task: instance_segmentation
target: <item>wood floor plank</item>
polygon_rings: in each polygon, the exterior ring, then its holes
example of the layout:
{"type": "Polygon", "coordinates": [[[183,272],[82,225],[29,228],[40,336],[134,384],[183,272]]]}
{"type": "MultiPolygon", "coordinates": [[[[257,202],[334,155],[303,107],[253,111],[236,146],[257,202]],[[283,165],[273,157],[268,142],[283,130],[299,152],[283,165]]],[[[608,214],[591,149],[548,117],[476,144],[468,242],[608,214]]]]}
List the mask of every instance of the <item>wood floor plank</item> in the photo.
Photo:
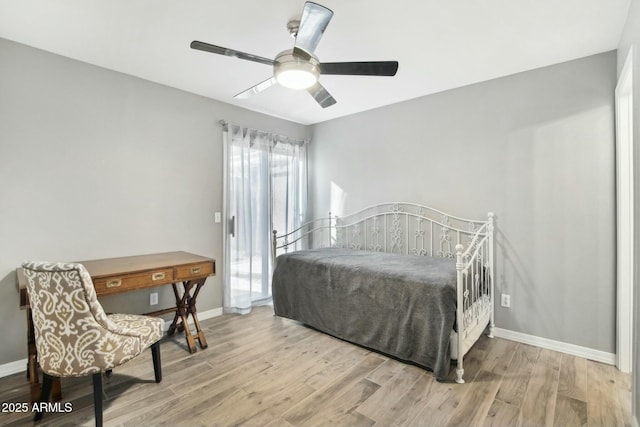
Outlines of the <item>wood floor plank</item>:
{"type": "Polygon", "coordinates": [[[332,344],[333,350],[322,357],[319,364],[323,369],[316,370],[303,381],[307,384],[318,390],[323,388],[338,377],[342,375],[370,353],[370,352],[357,346],[349,344],[339,340],[332,338],[332,344]]]}
{"type": "Polygon", "coordinates": [[[253,425],[260,426],[268,423],[289,408],[292,403],[296,403],[315,391],[304,384],[295,384],[287,388],[272,394],[249,392],[243,387],[215,408],[207,405],[197,414],[199,419],[207,420],[210,425],[253,425]]]}
{"type": "Polygon", "coordinates": [[[559,373],[561,354],[547,349],[542,349],[537,360],[528,384],[521,411],[521,425],[543,425],[547,426],[552,425],[555,415],[555,408],[557,397],[557,390],[559,379],[559,373]]]}
{"type": "Polygon", "coordinates": [[[262,426],[266,427],[295,427],[287,421],[282,418],[275,418],[262,426]]]}
{"type": "MultiPolygon", "coordinates": [[[[244,381],[241,388],[246,392],[247,403],[243,406],[250,408],[244,411],[237,411],[234,420],[226,420],[233,424],[242,424],[249,423],[253,425],[260,425],[267,424],[272,419],[290,408],[317,390],[302,382],[296,382],[297,378],[303,377],[316,369],[323,369],[318,362],[325,353],[332,351],[328,348],[315,347],[308,342],[300,346],[285,347],[277,356],[262,356],[266,361],[273,360],[273,366],[244,381]]],[[[223,406],[220,411],[226,411],[223,406]]]]}
{"type": "Polygon", "coordinates": [[[554,422],[553,425],[559,427],[588,427],[587,406],[587,402],[560,394],[558,394],[557,398],[554,422]]]}
{"type": "Polygon", "coordinates": [[[493,339],[489,341],[490,345],[488,349],[488,353],[485,358],[482,364],[482,370],[502,375],[506,372],[512,359],[518,345],[516,342],[507,340],[497,340],[493,339]]]}
{"type": "Polygon", "coordinates": [[[125,393],[110,393],[111,401],[104,411],[104,420],[108,421],[112,424],[118,424],[141,415],[152,410],[166,407],[176,401],[176,395],[169,389],[157,383],[155,387],[149,387],[134,389],[130,389],[125,393]]]}
{"type": "Polygon", "coordinates": [[[205,423],[205,425],[213,425],[218,426],[233,425],[239,416],[243,416],[251,408],[247,392],[235,386],[232,390],[224,391],[225,397],[211,402],[203,402],[203,404],[196,406],[186,413],[184,419],[173,414],[165,419],[159,427],[167,427],[184,424],[186,420],[195,419],[205,423]]]}
{"type": "Polygon", "coordinates": [[[278,417],[289,409],[315,392],[314,389],[304,384],[294,384],[270,395],[261,394],[253,392],[249,394],[249,398],[251,405],[248,411],[241,413],[242,417],[236,417],[239,421],[235,424],[261,426],[267,424],[274,418],[278,417]]]}
{"type": "Polygon", "coordinates": [[[192,422],[197,425],[203,425],[208,426],[215,425],[217,417],[224,413],[220,409],[224,403],[232,399],[239,393],[245,393],[234,386],[229,388],[224,388],[214,391],[210,391],[205,400],[199,399],[197,395],[189,395],[180,399],[176,399],[170,404],[155,408],[150,408],[146,411],[135,417],[125,419],[121,426],[126,427],[152,426],[157,427],[170,427],[185,426],[192,422]],[[215,413],[215,417],[211,417],[210,413],[215,413]]]}
{"type": "Polygon", "coordinates": [[[139,411],[134,414],[126,412],[130,409],[129,405],[124,406],[113,418],[110,413],[105,418],[124,425],[146,425],[150,420],[154,420],[155,414],[159,411],[167,415],[160,421],[154,421],[158,424],[192,418],[197,418],[205,408],[209,410],[220,405],[238,391],[239,384],[271,366],[269,362],[259,362],[247,367],[229,372],[225,375],[211,375],[213,377],[190,386],[182,386],[172,391],[177,397],[168,402],[162,402],[158,405],[147,405],[139,411]]]}
{"type": "Polygon", "coordinates": [[[517,427],[520,413],[520,409],[516,406],[504,402],[496,399],[492,404],[482,425],[484,427],[517,427]]]}
{"type": "Polygon", "coordinates": [[[632,409],[631,375],[628,373],[622,373],[619,369],[614,369],[617,393],[622,413],[623,421],[625,427],[632,427],[632,419],[631,415],[632,409]]]}
{"type": "MultiPolygon", "coordinates": [[[[179,414],[169,419],[168,425],[175,423],[189,415],[196,416],[200,419],[214,419],[216,423],[237,423],[252,417],[263,411],[265,406],[278,407],[275,401],[284,393],[293,393],[301,399],[314,390],[307,387],[306,393],[298,390],[307,386],[302,385],[297,389],[295,385],[287,387],[288,376],[282,374],[282,367],[276,364],[282,359],[281,354],[289,349],[286,345],[281,348],[275,348],[261,354],[248,366],[241,367],[225,376],[210,381],[210,387],[226,390],[230,387],[234,387],[234,393],[227,399],[220,401],[219,405],[210,405],[208,401],[199,402],[201,396],[207,396],[208,393],[197,392],[195,396],[185,396],[188,402],[194,403],[183,410],[184,415],[179,414]],[[234,406],[245,408],[243,411],[231,410],[234,406]],[[221,414],[220,419],[216,418],[216,414],[221,414]]],[[[313,363],[312,359],[307,363],[313,363]]],[[[294,376],[297,371],[293,371],[294,376]]]]}
{"type": "Polygon", "coordinates": [[[489,338],[487,335],[483,334],[478,338],[477,342],[473,345],[472,350],[472,351],[477,350],[481,350],[485,352],[487,352],[492,344],[492,342],[494,338],[489,338]]]}
{"type": "Polygon", "coordinates": [[[531,346],[524,344],[519,344],[516,348],[511,362],[505,371],[501,386],[497,396],[497,399],[520,408],[522,405],[529,381],[540,352],[540,348],[531,346]]]}
{"type": "Polygon", "coordinates": [[[337,418],[329,424],[321,424],[317,427],[324,427],[328,425],[333,426],[365,427],[370,427],[375,425],[374,421],[363,415],[357,412],[348,412],[337,418]]]}
{"type": "Polygon", "coordinates": [[[398,402],[424,374],[423,370],[415,366],[407,365],[405,366],[400,366],[393,377],[384,381],[380,381],[382,384],[379,389],[368,399],[357,408],[358,412],[376,421],[382,418],[383,414],[391,410],[397,401],[398,402]]]}
{"type": "MultiPolygon", "coordinates": [[[[470,350],[464,358],[464,377],[466,384],[462,386],[454,382],[442,382],[434,381],[430,391],[430,395],[426,398],[426,402],[423,408],[413,419],[409,425],[413,427],[420,427],[426,425],[436,425],[441,426],[447,424],[451,418],[453,412],[463,399],[468,390],[468,384],[474,382],[493,344],[492,340],[483,335],[476,344],[470,350]]],[[[454,366],[455,362],[451,364],[454,366]]]]}
{"type": "Polygon", "coordinates": [[[501,379],[502,375],[487,371],[481,371],[473,382],[466,386],[468,389],[464,399],[454,410],[447,426],[453,427],[462,426],[478,426],[482,425],[491,406],[494,401],[501,383],[501,379]]]}
{"type": "Polygon", "coordinates": [[[617,426],[622,426],[624,423],[618,398],[615,381],[614,367],[589,360],[587,362],[587,371],[588,377],[587,389],[588,399],[587,404],[588,422],[590,426],[602,426],[606,425],[617,426]],[[610,397],[615,395],[615,400],[610,397]]]}
{"type": "Polygon", "coordinates": [[[564,354],[562,355],[558,391],[558,393],[576,399],[586,402],[587,398],[587,360],[584,358],[572,355],[564,354]]]}
{"type": "MultiPolygon", "coordinates": [[[[324,405],[315,408],[314,414],[302,423],[306,426],[314,426],[353,425],[372,426],[375,422],[354,410],[376,392],[380,386],[364,378],[355,383],[344,387],[344,390],[336,394],[324,405]]],[[[286,419],[292,421],[290,417],[286,419]]]]}
{"type": "Polygon", "coordinates": [[[395,377],[404,368],[393,360],[387,358],[385,362],[381,364],[378,368],[371,372],[367,377],[369,380],[382,386],[388,381],[395,377]]]}
{"type": "Polygon", "coordinates": [[[433,375],[425,372],[419,378],[408,390],[405,394],[398,399],[390,408],[386,408],[377,412],[370,412],[369,417],[376,421],[375,426],[385,426],[389,427],[396,426],[405,426],[410,424],[420,412],[430,397],[432,387],[435,380],[433,375]]]}
{"type": "Polygon", "coordinates": [[[459,405],[468,390],[468,383],[461,387],[460,384],[452,383],[443,383],[434,381],[430,390],[430,393],[422,410],[414,417],[409,426],[414,427],[421,427],[426,425],[443,426],[447,424],[451,417],[453,412],[459,405]]]}
{"type": "Polygon", "coordinates": [[[300,425],[315,416],[317,409],[326,405],[337,397],[343,394],[344,390],[348,389],[358,382],[363,377],[367,375],[384,362],[383,358],[370,353],[356,365],[337,380],[332,382],[328,386],[306,399],[283,414],[283,416],[286,420],[295,425],[300,425]]]}

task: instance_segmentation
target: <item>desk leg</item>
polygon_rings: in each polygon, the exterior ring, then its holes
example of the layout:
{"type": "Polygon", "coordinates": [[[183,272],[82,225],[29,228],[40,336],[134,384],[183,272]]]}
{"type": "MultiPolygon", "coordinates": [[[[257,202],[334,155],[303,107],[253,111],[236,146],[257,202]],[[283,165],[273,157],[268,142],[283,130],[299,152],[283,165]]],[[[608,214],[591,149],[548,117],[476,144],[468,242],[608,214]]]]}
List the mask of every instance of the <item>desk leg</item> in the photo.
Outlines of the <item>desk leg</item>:
{"type": "Polygon", "coordinates": [[[189,300],[189,313],[192,317],[196,328],[197,336],[201,348],[204,349],[208,347],[204,333],[201,328],[199,322],[197,315],[196,304],[197,296],[205,281],[204,279],[198,282],[192,297],[189,300]]]}
{"type": "Polygon", "coordinates": [[[184,292],[180,298],[176,283],[172,284],[176,301],[176,313],[173,321],[168,331],[168,335],[173,335],[178,329],[181,326],[185,333],[185,337],[187,341],[187,344],[191,353],[195,353],[197,349],[194,338],[191,333],[188,323],[188,301],[191,288],[193,282],[184,282],[184,292]],[[181,324],[178,324],[178,320],[180,320],[181,324]]]}
{"type": "Polygon", "coordinates": [[[184,330],[188,346],[191,353],[195,353],[197,349],[195,342],[196,336],[202,349],[207,348],[207,343],[197,317],[196,305],[197,295],[207,278],[196,280],[183,282],[184,291],[181,297],[175,283],[172,285],[176,301],[176,313],[168,331],[168,335],[173,335],[180,328],[184,330]],[[193,317],[197,332],[195,338],[192,334],[188,322],[189,315],[193,317]],[[195,284],[195,289],[192,296],[191,293],[195,284]],[[181,322],[178,324],[178,319],[181,322]]]}

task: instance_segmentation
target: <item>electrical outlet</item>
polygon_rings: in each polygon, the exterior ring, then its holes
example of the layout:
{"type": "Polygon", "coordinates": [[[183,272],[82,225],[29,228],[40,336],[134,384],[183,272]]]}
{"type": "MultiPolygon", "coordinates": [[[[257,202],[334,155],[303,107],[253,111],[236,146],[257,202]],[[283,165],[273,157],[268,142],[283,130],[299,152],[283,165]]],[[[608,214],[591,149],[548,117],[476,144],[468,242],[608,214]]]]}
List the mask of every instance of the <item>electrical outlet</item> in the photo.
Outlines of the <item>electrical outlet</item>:
{"type": "Polygon", "coordinates": [[[221,221],[221,212],[215,212],[214,217],[215,224],[216,223],[220,223],[221,221]]]}
{"type": "Polygon", "coordinates": [[[152,305],[157,305],[158,303],[158,294],[157,292],[153,292],[151,293],[150,294],[150,299],[149,304],[152,305]]]}
{"type": "Polygon", "coordinates": [[[506,294],[501,294],[501,306],[504,307],[509,308],[510,306],[510,295],[506,294]]]}

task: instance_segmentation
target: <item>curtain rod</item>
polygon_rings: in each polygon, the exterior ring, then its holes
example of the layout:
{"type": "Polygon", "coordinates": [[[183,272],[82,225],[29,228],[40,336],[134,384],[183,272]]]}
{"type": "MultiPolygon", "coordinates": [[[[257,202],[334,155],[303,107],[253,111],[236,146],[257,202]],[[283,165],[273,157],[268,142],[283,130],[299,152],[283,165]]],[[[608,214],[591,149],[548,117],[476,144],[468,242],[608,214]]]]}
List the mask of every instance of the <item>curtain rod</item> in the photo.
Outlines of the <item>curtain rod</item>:
{"type": "MultiPolygon", "coordinates": [[[[303,138],[293,137],[276,133],[265,131],[260,130],[248,127],[243,127],[245,128],[250,131],[260,132],[262,133],[274,135],[274,136],[288,139],[292,139],[302,141],[308,144],[312,141],[308,138],[303,138]]],[[[218,122],[226,131],[229,124],[226,120],[222,119],[218,122]]],[[[242,127],[244,126],[237,125],[235,126],[239,126],[242,127]]]]}

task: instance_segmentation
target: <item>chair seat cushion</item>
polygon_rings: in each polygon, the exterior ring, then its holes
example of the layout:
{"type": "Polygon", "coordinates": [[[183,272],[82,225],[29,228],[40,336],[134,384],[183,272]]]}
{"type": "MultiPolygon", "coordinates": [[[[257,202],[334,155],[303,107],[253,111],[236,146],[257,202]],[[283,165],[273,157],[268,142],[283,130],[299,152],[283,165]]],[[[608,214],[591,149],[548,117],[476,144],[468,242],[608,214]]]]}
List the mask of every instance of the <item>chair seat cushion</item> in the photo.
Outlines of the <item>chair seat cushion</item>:
{"type": "Polygon", "coordinates": [[[151,346],[151,345],[162,338],[164,330],[164,322],[163,318],[142,315],[128,314],[108,314],[108,318],[119,326],[134,330],[141,336],[141,350],[151,346]]]}

